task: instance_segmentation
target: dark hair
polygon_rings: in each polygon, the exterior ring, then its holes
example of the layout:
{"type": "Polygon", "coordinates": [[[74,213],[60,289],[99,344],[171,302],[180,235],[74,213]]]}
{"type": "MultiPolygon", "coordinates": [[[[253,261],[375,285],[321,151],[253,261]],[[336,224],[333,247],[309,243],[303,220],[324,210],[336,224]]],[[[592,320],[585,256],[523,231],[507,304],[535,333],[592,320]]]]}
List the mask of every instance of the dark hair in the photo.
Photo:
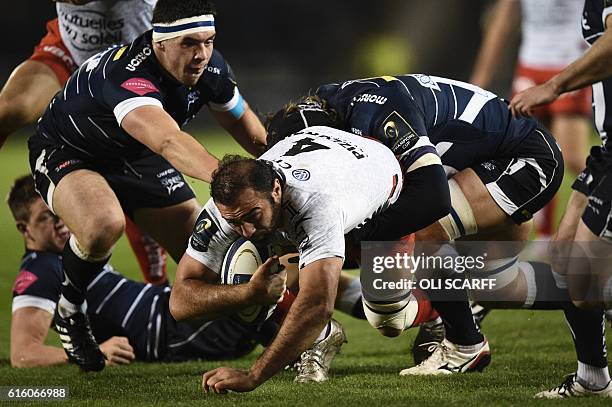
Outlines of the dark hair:
{"type": "Polygon", "coordinates": [[[15,180],[13,186],[12,186],[7,199],[8,204],[13,216],[16,221],[28,221],[30,217],[30,206],[35,200],[40,198],[40,196],[36,190],[33,178],[30,174],[19,177],[15,180]]]}
{"type": "Polygon", "coordinates": [[[211,1],[205,0],[159,0],[154,8],[153,12],[152,23],[171,23],[180,19],[192,17],[207,14],[211,14],[216,16],[216,10],[214,5],[211,1]]]}
{"type": "Polygon", "coordinates": [[[274,180],[280,178],[270,163],[266,161],[243,157],[238,155],[225,155],[219,164],[218,168],[213,174],[210,188],[211,196],[215,202],[225,205],[233,205],[245,189],[251,188],[258,192],[267,193],[271,193],[273,189],[274,180]]]}
{"type": "Polygon", "coordinates": [[[283,139],[307,127],[314,126],[325,126],[339,128],[336,111],[330,107],[326,100],[316,95],[309,95],[300,98],[297,102],[290,102],[274,114],[267,115],[265,122],[265,126],[267,133],[267,150],[283,139]]]}

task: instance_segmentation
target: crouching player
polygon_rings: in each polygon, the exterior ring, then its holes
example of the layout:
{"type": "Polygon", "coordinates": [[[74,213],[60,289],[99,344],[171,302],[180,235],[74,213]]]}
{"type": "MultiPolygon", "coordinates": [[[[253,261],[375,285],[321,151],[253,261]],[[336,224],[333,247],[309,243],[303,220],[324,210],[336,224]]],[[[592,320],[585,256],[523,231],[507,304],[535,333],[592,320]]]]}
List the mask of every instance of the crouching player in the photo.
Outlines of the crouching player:
{"type": "MultiPolygon", "coordinates": [[[[450,79],[417,74],[394,77],[390,76],[354,80],[322,86],[317,90],[315,100],[335,118],[334,126],[381,141],[397,155],[404,167],[404,189],[394,204],[352,235],[355,241],[370,240],[380,241],[395,240],[415,231],[417,241],[446,241],[458,239],[488,241],[496,240],[522,242],[527,239],[532,226],[531,217],[553,197],[560,185],[563,172],[563,159],[554,139],[543,126],[533,119],[514,119],[506,104],[494,94],[475,86],[450,79]],[[440,184],[450,189],[450,210],[443,212],[445,199],[440,184]]],[[[478,300],[506,299],[503,306],[516,306],[530,302],[534,276],[519,268],[517,255],[521,244],[502,246],[492,243],[486,265],[475,278],[493,278],[498,282],[495,291],[483,290],[473,293],[478,300]]],[[[432,303],[444,321],[447,339],[439,349],[439,354],[472,353],[475,346],[487,347],[481,334],[469,321],[472,316],[465,304],[468,296],[464,289],[444,292],[451,300],[438,296],[432,303]],[[462,321],[461,329],[456,328],[461,325],[450,321],[462,321]]],[[[402,374],[446,374],[447,357],[442,357],[437,364],[428,363],[406,370],[402,374]]]]}
{"type": "MultiPolygon", "coordinates": [[[[127,364],[134,360],[149,361],[221,360],[238,358],[252,351],[257,343],[267,344],[276,333],[277,325],[272,322],[257,329],[232,319],[226,319],[192,325],[175,321],[170,314],[168,306],[170,288],[135,282],[124,277],[107,264],[102,272],[89,285],[87,293],[88,313],[95,337],[105,355],[107,364],[127,364]]],[[[18,229],[24,238],[26,249],[13,289],[10,360],[13,367],[45,366],[68,363],[67,356],[62,348],[44,345],[59,296],[63,277],[61,253],[70,233],[64,223],[51,212],[35,190],[32,177],[28,175],[16,180],[9,196],[8,202],[18,229]]],[[[66,337],[60,331],[60,340],[66,337]]]]}

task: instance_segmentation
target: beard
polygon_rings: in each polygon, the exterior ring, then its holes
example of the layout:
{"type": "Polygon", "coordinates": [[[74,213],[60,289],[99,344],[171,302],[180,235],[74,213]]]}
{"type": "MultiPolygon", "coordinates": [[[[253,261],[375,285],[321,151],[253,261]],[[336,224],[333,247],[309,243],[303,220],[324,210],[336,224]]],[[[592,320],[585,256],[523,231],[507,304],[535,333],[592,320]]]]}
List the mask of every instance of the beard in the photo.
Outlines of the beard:
{"type": "Polygon", "coordinates": [[[270,200],[272,212],[270,223],[270,226],[262,227],[259,228],[256,233],[251,236],[250,240],[259,242],[263,241],[267,239],[275,233],[282,225],[282,212],[281,203],[275,203],[270,196],[270,200]]]}

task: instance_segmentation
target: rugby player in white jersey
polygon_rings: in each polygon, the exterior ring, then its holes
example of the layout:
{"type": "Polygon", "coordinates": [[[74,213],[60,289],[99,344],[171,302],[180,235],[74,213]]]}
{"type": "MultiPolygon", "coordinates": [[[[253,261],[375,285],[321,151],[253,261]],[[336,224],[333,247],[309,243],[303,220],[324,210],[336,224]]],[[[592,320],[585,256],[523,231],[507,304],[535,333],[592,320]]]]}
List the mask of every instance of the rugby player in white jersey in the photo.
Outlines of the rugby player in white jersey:
{"type": "MultiPolygon", "coordinates": [[[[252,304],[261,304],[264,298],[247,284],[235,286],[217,285],[223,255],[231,243],[241,235],[253,240],[284,238],[297,247],[300,255],[299,269],[299,292],[275,340],[248,371],[222,367],[203,374],[203,390],[218,393],[253,390],[289,363],[322,336],[320,332],[331,316],[345,252],[344,235],[365,223],[370,218],[396,201],[402,186],[402,170],[393,153],[386,147],[378,142],[324,126],[315,126],[307,128],[279,141],[257,160],[232,156],[223,160],[211,183],[211,199],[200,214],[186,254],[179,264],[175,286],[170,302],[171,313],[178,320],[196,318],[214,318],[252,304]]],[[[267,298],[269,304],[278,298],[267,298]]]]}

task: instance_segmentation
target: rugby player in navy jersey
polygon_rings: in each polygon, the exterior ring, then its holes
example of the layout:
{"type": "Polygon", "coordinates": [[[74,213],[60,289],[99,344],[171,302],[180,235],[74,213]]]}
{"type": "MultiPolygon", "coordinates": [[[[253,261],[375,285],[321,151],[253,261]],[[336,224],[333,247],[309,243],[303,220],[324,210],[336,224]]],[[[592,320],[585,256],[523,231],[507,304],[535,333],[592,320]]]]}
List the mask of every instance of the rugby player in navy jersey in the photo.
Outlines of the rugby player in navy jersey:
{"type": "Polygon", "coordinates": [[[578,361],[577,371],[567,376],[562,384],[550,390],[538,393],[536,397],[555,398],[586,396],[612,397],[612,382],[609,374],[606,350],[604,317],[603,310],[612,308],[612,272],[610,267],[612,228],[612,142],[608,133],[612,131],[612,56],[612,0],[585,0],[582,18],[582,33],[591,48],[560,73],[543,84],[521,92],[512,99],[510,107],[513,114],[530,116],[535,107],[555,101],[561,94],[592,85],[593,93],[594,121],[602,141],[602,146],[592,148],[584,169],[572,186],[573,191],[555,237],[550,247],[556,279],[560,285],[567,284],[575,306],[571,313],[565,313],[573,337],[578,361]],[[588,293],[597,293],[593,298],[588,293]]]}
{"type": "Polygon", "coordinates": [[[55,316],[56,328],[67,338],[64,344],[68,357],[86,371],[98,371],[104,368],[104,358],[91,334],[83,305],[87,287],[103,268],[125,226],[124,211],[145,232],[157,240],[177,262],[183,253],[200,207],[182,173],[209,183],[218,160],[181,128],[206,104],[216,119],[249,153],[257,154],[265,144],[265,130],[240,93],[230,67],[213,45],[216,33],[213,4],[203,0],[161,1],[157,3],[153,13],[153,30],[145,33],[128,45],[115,47],[91,57],[70,78],[62,91],[54,97],[29,141],[30,163],[38,191],[53,212],[61,218],[73,233],[64,250],[62,258],[65,279],[55,316]]]}
{"type": "MultiPolygon", "coordinates": [[[[250,352],[258,341],[269,341],[276,331],[275,322],[269,322],[258,330],[231,319],[195,324],[177,323],[170,315],[168,305],[170,288],[135,282],[125,278],[107,264],[99,275],[89,285],[86,296],[93,331],[108,364],[127,364],[134,360],[147,361],[180,361],[201,359],[216,360],[233,359],[250,352]]],[[[60,294],[63,277],[61,253],[70,233],[62,221],[50,211],[35,190],[32,177],[28,175],[16,179],[9,195],[8,203],[19,231],[23,236],[26,250],[13,287],[10,358],[12,367],[45,366],[68,363],[64,349],[44,344],[60,294]]]]}
{"type": "MultiPolygon", "coordinates": [[[[415,231],[417,241],[444,241],[460,239],[480,240],[525,241],[531,231],[531,216],[551,199],[560,186],[563,173],[563,159],[555,141],[545,128],[534,119],[513,119],[505,102],[492,93],[472,85],[450,79],[418,74],[394,77],[387,76],[354,80],[319,87],[315,96],[308,96],[303,101],[313,101],[326,111],[338,127],[362,136],[375,138],[391,149],[402,164],[405,179],[404,188],[397,202],[351,235],[353,242],[396,240],[415,231]]],[[[486,266],[473,277],[496,279],[496,290],[472,290],[473,297],[482,301],[503,298],[497,307],[514,307],[523,305],[530,301],[535,282],[532,270],[519,268],[517,245],[502,248],[492,242],[486,266]]],[[[444,298],[432,298],[432,303],[444,321],[447,336],[436,352],[445,355],[446,349],[471,351],[485,343],[473,320],[465,290],[444,290],[444,298]]],[[[288,125],[288,116],[300,110],[300,106],[290,105],[271,120],[269,144],[304,127],[308,112],[301,113],[302,118],[288,125]]],[[[434,355],[433,359],[407,370],[401,374],[439,374],[447,358],[434,355]]],[[[393,336],[400,333],[384,329],[381,333],[393,336]]]]}

